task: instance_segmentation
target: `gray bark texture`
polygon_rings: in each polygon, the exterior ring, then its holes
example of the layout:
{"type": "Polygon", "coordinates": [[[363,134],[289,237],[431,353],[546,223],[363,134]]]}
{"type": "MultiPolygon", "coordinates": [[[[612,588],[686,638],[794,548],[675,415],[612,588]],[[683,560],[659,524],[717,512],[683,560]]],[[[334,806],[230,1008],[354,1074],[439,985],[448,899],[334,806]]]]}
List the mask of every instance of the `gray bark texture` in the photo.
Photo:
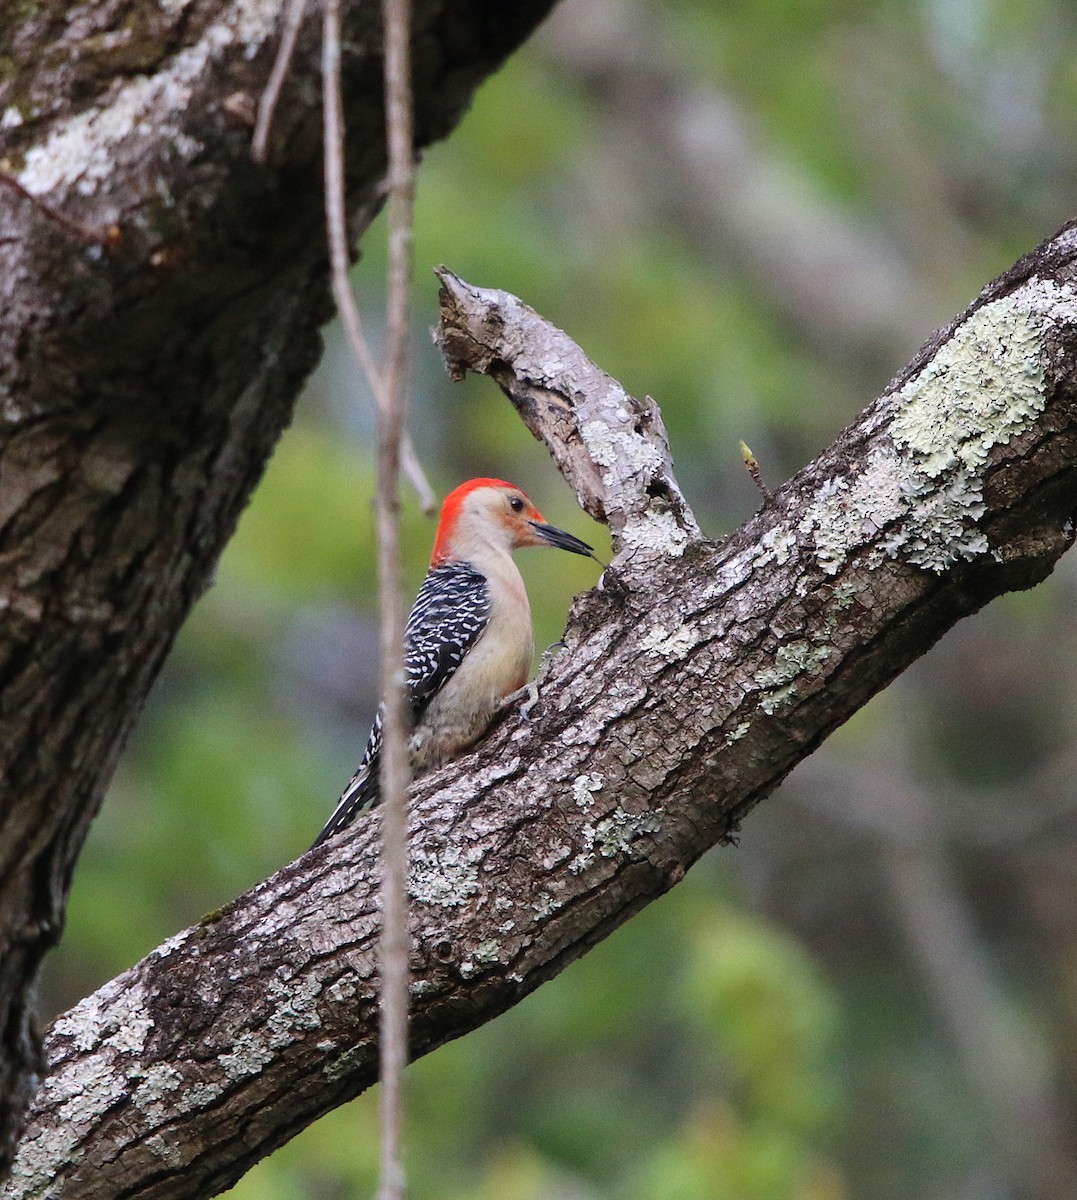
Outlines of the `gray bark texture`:
{"type": "MultiPolygon", "coordinates": [[[[28,1002],[41,959],[61,931],[71,872],[122,742],[189,606],[204,587],[320,350],[319,327],[329,314],[321,183],[319,13],[312,3],[273,128],[265,167],[251,161],[252,119],[277,47],[284,0],[48,0],[0,5],[0,344],[0,972],[0,1179],[6,1174],[27,1103],[44,1068],[28,1002]]],[[[413,16],[417,141],[422,146],[452,129],[479,84],[544,17],[553,0],[417,0],[413,16]]],[[[380,22],[378,0],[348,0],[345,8],[345,75],[351,201],[358,233],[378,210],[385,164],[380,22]]]]}
{"type": "MultiPolygon", "coordinates": [[[[474,752],[416,783],[411,800],[412,1052],[417,1056],[488,1021],[555,974],[677,881],[707,848],[734,839],[739,821],[802,757],[958,620],[1002,592],[1041,581],[1073,539],[1072,513],[1077,503],[1077,228],[1071,225],[995,282],[816,460],[780,489],[745,526],[720,544],[703,537],[677,488],[657,407],[629,396],[563,334],[511,295],[470,286],[443,270],[441,343],[451,370],[490,373],[555,456],[586,509],[610,521],[617,555],[596,588],[576,601],[561,649],[540,672],[540,697],[527,719],[511,713],[474,752]]],[[[373,814],[165,945],[60,1018],[47,1036],[48,1069],[5,1198],[200,1197],[215,1193],[313,1119],[375,1082],[378,813],[373,814]]]]}

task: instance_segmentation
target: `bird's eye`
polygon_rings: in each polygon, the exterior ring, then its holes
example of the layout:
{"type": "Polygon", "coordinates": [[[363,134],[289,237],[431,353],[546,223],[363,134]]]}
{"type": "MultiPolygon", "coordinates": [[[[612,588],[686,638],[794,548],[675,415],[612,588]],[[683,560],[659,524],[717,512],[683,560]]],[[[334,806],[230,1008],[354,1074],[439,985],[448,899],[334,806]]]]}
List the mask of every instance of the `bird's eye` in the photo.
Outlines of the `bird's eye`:
{"type": "Polygon", "coordinates": [[[524,501],[519,496],[514,496],[510,498],[509,503],[513,511],[518,513],[523,511],[524,507],[524,501]]]}

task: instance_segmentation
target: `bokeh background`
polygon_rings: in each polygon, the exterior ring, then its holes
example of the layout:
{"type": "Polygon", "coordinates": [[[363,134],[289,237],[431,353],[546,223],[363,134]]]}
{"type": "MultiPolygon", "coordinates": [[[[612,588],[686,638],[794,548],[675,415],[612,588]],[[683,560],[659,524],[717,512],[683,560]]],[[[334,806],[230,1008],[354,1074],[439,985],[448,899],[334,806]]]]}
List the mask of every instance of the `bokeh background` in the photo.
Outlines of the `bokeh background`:
{"type": "MultiPolygon", "coordinates": [[[[1077,630],[1077,569],[1072,557],[1036,592],[1006,598],[959,628],[837,734],[746,821],[740,847],[709,854],[675,890],[514,1011],[410,1069],[409,1164],[413,1200],[1059,1200],[1077,1197],[1077,630]]],[[[459,132],[425,157],[417,230],[414,437],[440,492],[477,473],[507,477],[527,488],[550,520],[605,547],[542,451],[488,380],[450,385],[427,333],[437,314],[433,265],[521,294],[634,391],[661,402],[684,487],[708,533],[721,537],[758,504],[736,449],[744,437],[775,486],[813,457],[983,284],[1077,212],[1077,8],[1062,0],[568,0],[535,40],[483,89],[459,132]]],[[[50,1016],[305,849],[358,760],[376,698],[372,405],[335,328],[322,361],[209,590],[182,633],[112,786],[75,881],[66,936],[50,965],[40,1004],[50,1016]]],[[[376,1169],[376,1094],[332,1114],[254,1170],[231,1194],[241,1200],[334,1200],[372,1195],[376,1169]]],[[[593,562],[538,553],[523,556],[541,646],[558,638],[572,594],[594,584],[593,562]]],[[[375,336],[382,302],[383,230],[372,230],[354,281],[375,336]]],[[[409,496],[405,535],[409,585],[420,582],[433,530],[409,496]]]]}

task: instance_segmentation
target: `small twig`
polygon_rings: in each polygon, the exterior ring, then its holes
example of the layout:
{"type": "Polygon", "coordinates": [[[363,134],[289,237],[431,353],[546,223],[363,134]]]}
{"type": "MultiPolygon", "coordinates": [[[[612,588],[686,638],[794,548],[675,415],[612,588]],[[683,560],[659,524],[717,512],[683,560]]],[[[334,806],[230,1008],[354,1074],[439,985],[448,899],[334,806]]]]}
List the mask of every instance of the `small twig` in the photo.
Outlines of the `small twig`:
{"type": "MultiPolygon", "coordinates": [[[[332,290],[347,337],[369,383],[380,413],[387,411],[390,403],[388,389],[368,343],[348,275],[350,265],[346,205],[346,189],[344,165],[344,123],[341,81],[341,52],[339,0],[325,0],[326,7],[323,25],[323,94],[325,150],[324,162],[327,222],[330,256],[332,290]],[[330,20],[330,8],[337,14],[335,20],[330,20]]],[[[418,496],[424,512],[430,516],[436,509],[436,498],[419,461],[407,429],[402,433],[401,466],[418,496]]]]}
{"type": "Polygon", "coordinates": [[[739,444],[743,460],[749,474],[766,501],[773,500],[773,494],[762,478],[757,458],[742,439],[739,444]]]}
{"type": "Polygon", "coordinates": [[[412,265],[414,202],[413,108],[410,45],[410,0],[383,0],[385,60],[384,73],[388,152],[388,228],[386,407],[379,422],[379,480],[378,527],[381,616],[382,681],[386,718],[383,728],[382,816],[382,930],[379,944],[380,988],[381,1168],[377,1200],[403,1200],[406,1188],[402,1148],[404,1118],[403,1077],[408,1058],[409,935],[407,886],[408,864],[406,797],[410,778],[404,663],[399,518],[399,476],[404,439],[409,338],[409,294],[412,265]]]}
{"type": "Polygon", "coordinates": [[[251,150],[253,161],[263,164],[266,160],[269,133],[282,89],[290,68],[303,18],[306,12],[308,0],[290,0],[284,19],[284,25],[280,45],[265,89],[259,103],[251,150]]]}
{"type": "Polygon", "coordinates": [[[35,207],[47,218],[81,240],[106,247],[114,246],[120,241],[122,234],[118,224],[112,224],[104,230],[94,229],[60,211],[35,195],[22,185],[17,178],[0,167],[0,184],[6,186],[35,207]]]}
{"type": "Polygon", "coordinates": [[[437,335],[451,377],[459,380],[468,370],[489,375],[502,388],[531,432],[547,447],[586,513],[610,526],[615,556],[626,550],[630,560],[640,548],[663,546],[674,555],[703,536],[675,477],[668,440],[657,405],[648,397],[637,399],[591,361],[572,339],[518,298],[502,290],[475,287],[442,266],[435,271],[440,281],[441,319],[437,335]]]}
{"type": "Polygon", "coordinates": [[[387,367],[383,376],[367,343],[348,277],[348,253],[341,60],[340,0],[324,0],[323,47],[326,201],[333,290],[347,334],[378,401],[378,467],[377,536],[380,608],[381,689],[384,708],[380,781],[382,802],[381,895],[382,927],[379,942],[379,1044],[382,1126],[379,1200],[402,1200],[405,1190],[402,1144],[403,1117],[402,1082],[408,1055],[408,987],[407,832],[406,799],[410,776],[403,655],[404,619],[402,601],[399,522],[399,480],[402,465],[432,509],[433,496],[405,436],[405,413],[414,180],[410,52],[410,11],[408,0],[384,0],[386,113],[389,156],[388,186],[389,266],[387,285],[387,367]]]}

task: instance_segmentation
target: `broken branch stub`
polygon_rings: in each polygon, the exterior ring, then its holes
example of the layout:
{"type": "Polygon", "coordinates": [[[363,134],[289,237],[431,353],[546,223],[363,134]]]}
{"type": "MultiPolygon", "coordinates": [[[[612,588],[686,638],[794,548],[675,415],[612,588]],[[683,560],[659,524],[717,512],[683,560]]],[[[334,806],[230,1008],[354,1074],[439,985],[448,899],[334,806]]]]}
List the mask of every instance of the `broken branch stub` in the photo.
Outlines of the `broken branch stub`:
{"type": "Polygon", "coordinates": [[[441,320],[436,336],[452,379],[462,379],[467,370],[488,375],[502,388],[534,436],[545,444],[587,513],[611,527],[615,552],[627,567],[634,559],[679,554],[703,535],[676,481],[666,433],[658,406],[652,398],[637,399],[591,361],[567,335],[509,292],[472,286],[443,267],[438,269],[441,320]]]}

